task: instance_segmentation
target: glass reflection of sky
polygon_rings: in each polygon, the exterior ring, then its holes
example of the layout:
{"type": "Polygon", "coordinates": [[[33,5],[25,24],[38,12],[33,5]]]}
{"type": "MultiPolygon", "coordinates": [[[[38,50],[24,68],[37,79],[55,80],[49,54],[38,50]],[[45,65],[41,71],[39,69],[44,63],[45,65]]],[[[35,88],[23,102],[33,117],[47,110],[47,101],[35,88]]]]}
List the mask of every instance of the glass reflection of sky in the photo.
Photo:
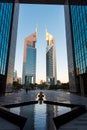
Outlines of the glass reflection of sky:
{"type": "Polygon", "coordinates": [[[53,117],[63,114],[71,110],[72,109],[67,107],[54,105],[44,104],[44,103],[42,104],[28,105],[14,108],[10,108],[10,111],[28,118],[23,130],[56,130],[56,128],[53,121],[53,117]]]}

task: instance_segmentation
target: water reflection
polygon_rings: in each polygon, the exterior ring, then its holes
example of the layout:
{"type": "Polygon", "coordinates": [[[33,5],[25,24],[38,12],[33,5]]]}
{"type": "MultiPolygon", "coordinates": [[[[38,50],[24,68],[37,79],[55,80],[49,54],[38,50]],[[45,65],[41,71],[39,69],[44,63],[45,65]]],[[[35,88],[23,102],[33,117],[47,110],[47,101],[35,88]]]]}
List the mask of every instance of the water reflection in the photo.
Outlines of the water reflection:
{"type": "Polygon", "coordinates": [[[56,130],[56,128],[53,121],[53,117],[60,115],[67,112],[71,110],[71,108],[64,107],[60,106],[52,105],[41,103],[43,104],[37,104],[22,106],[23,107],[10,108],[10,111],[28,118],[23,130],[56,130]]]}
{"type": "Polygon", "coordinates": [[[35,117],[34,124],[34,130],[47,130],[46,125],[46,116],[47,118],[46,105],[44,103],[42,108],[42,105],[38,104],[36,105],[35,106],[35,110],[34,108],[35,112],[34,110],[35,117]]]}

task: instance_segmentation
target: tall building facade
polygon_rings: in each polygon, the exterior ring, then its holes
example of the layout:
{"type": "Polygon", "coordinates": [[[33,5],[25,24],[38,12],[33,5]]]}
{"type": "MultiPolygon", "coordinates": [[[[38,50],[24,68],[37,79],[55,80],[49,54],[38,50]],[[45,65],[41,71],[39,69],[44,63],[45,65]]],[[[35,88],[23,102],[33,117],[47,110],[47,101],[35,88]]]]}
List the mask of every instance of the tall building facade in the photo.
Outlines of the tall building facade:
{"type": "Polygon", "coordinates": [[[14,70],[13,75],[13,81],[16,81],[17,83],[17,70],[14,70]]]}
{"type": "Polygon", "coordinates": [[[65,18],[66,32],[66,36],[67,48],[68,60],[68,64],[69,76],[70,90],[73,92],[78,92],[82,94],[83,95],[87,95],[87,27],[86,29],[87,25],[87,6],[82,6],[78,5],[80,6],[70,5],[65,5],[65,18]]]}
{"type": "Polygon", "coordinates": [[[57,79],[56,68],[56,47],[54,37],[49,33],[48,32],[46,29],[46,39],[47,43],[46,54],[46,80],[47,84],[52,85],[57,83],[57,79]]]}
{"type": "Polygon", "coordinates": [[[18,17],[19,5],[14,3],[0,3],[0,91],[1,93],[7,91],[8,91],[9,86],[10,87],[12,87],[13,79],[14,62],[15,58],[15,53],[16,43],[17,27],[18,17]]]}
{"type": "Polygon", "coordinates": [[[23,64],[23,70],[22,79],[22,83],[27,85],[31,83],[35,84],[36,82],[36,50],[35,45],[37,37],[37,30],[36,28],[36,32],[35,32],[26,38],[25,37],[24,44],[24,49],[23,64]]]}

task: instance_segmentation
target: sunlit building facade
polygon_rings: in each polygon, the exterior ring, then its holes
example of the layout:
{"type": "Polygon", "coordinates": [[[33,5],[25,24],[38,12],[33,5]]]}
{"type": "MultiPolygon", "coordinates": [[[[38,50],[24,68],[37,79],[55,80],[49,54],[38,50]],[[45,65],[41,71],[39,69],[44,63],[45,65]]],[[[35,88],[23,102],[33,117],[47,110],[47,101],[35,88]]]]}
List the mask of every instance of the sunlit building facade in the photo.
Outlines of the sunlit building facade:
{"type": "Polygon", "coordinates": [[[13,75],[13,81],[16,81],[17,83],[17,70],[14,70],[13,75]]]}
{"type": "Polygon", "coordinates": [[[48,32],[46,29],[46,39],[47,43],[46,54],[46,81],[48,85],[52,85],[57,83],[57,79],[56,68],[56,47],[54,37],[49,33],[48,32]]]}
{"type": "Polygon", "coordinates": [[[14,62],[15,58],[15,54],[16,42],[17,32],[18,18],[19,6],[18,4],[8,3],[0,3],[0,92],[10,91],[9,90],[9,88],[12,87],[13,79],[14,62]]]}
{"type": "Polygon", "coordinates": [[[37,30],[36,28],[36,32],[35,32],[26,38],[25,37],[24,44],[24,50],[23,65],[23,70],[22,79],[22,83],[27,85],[31,83],[34,84],[36,83],[36,50],[35,45],[37,37],[37,30]]]}
{"type": "Polygon", "coordinates": [[[21,84],[21,77],[18,77],[17,79],[17,83],[20,84],[21,84]]]}
{"type": "Polygon", "coordinates": [[[77,6],[73,5],[71,6],[65,5],[65,15],[66,31],[67,45],[68,61],[69,76],[70,90],[73,92],[78,92],[82,94],[83,95],[87,95],[87,27],[86,29],[87,25],[87,6],[77,6]]]}

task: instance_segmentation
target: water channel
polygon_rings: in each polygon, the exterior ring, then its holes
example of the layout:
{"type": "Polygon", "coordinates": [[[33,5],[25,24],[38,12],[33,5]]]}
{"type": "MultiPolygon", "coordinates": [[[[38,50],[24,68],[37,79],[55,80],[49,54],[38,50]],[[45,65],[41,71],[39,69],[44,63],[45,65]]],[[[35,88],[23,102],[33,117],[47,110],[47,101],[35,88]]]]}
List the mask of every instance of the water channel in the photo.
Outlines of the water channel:
{"type": "Polygon", "coordinates": [[[15,114],[21,115],[28,118],[27,119],[27,120],[25,125],[23,129],[24,130],[56,130],[56,129],[55,125],[53,121],[53,117],[56,117],[57,116],[65,113],[71,111],[71,108],[62,106],[54,105],[47,104],[41,103],[43,104],[38,103],[38,104],[27,105],[18,107],[10,108],[9,107],[10,112],[17,113],[15,114]]]}

